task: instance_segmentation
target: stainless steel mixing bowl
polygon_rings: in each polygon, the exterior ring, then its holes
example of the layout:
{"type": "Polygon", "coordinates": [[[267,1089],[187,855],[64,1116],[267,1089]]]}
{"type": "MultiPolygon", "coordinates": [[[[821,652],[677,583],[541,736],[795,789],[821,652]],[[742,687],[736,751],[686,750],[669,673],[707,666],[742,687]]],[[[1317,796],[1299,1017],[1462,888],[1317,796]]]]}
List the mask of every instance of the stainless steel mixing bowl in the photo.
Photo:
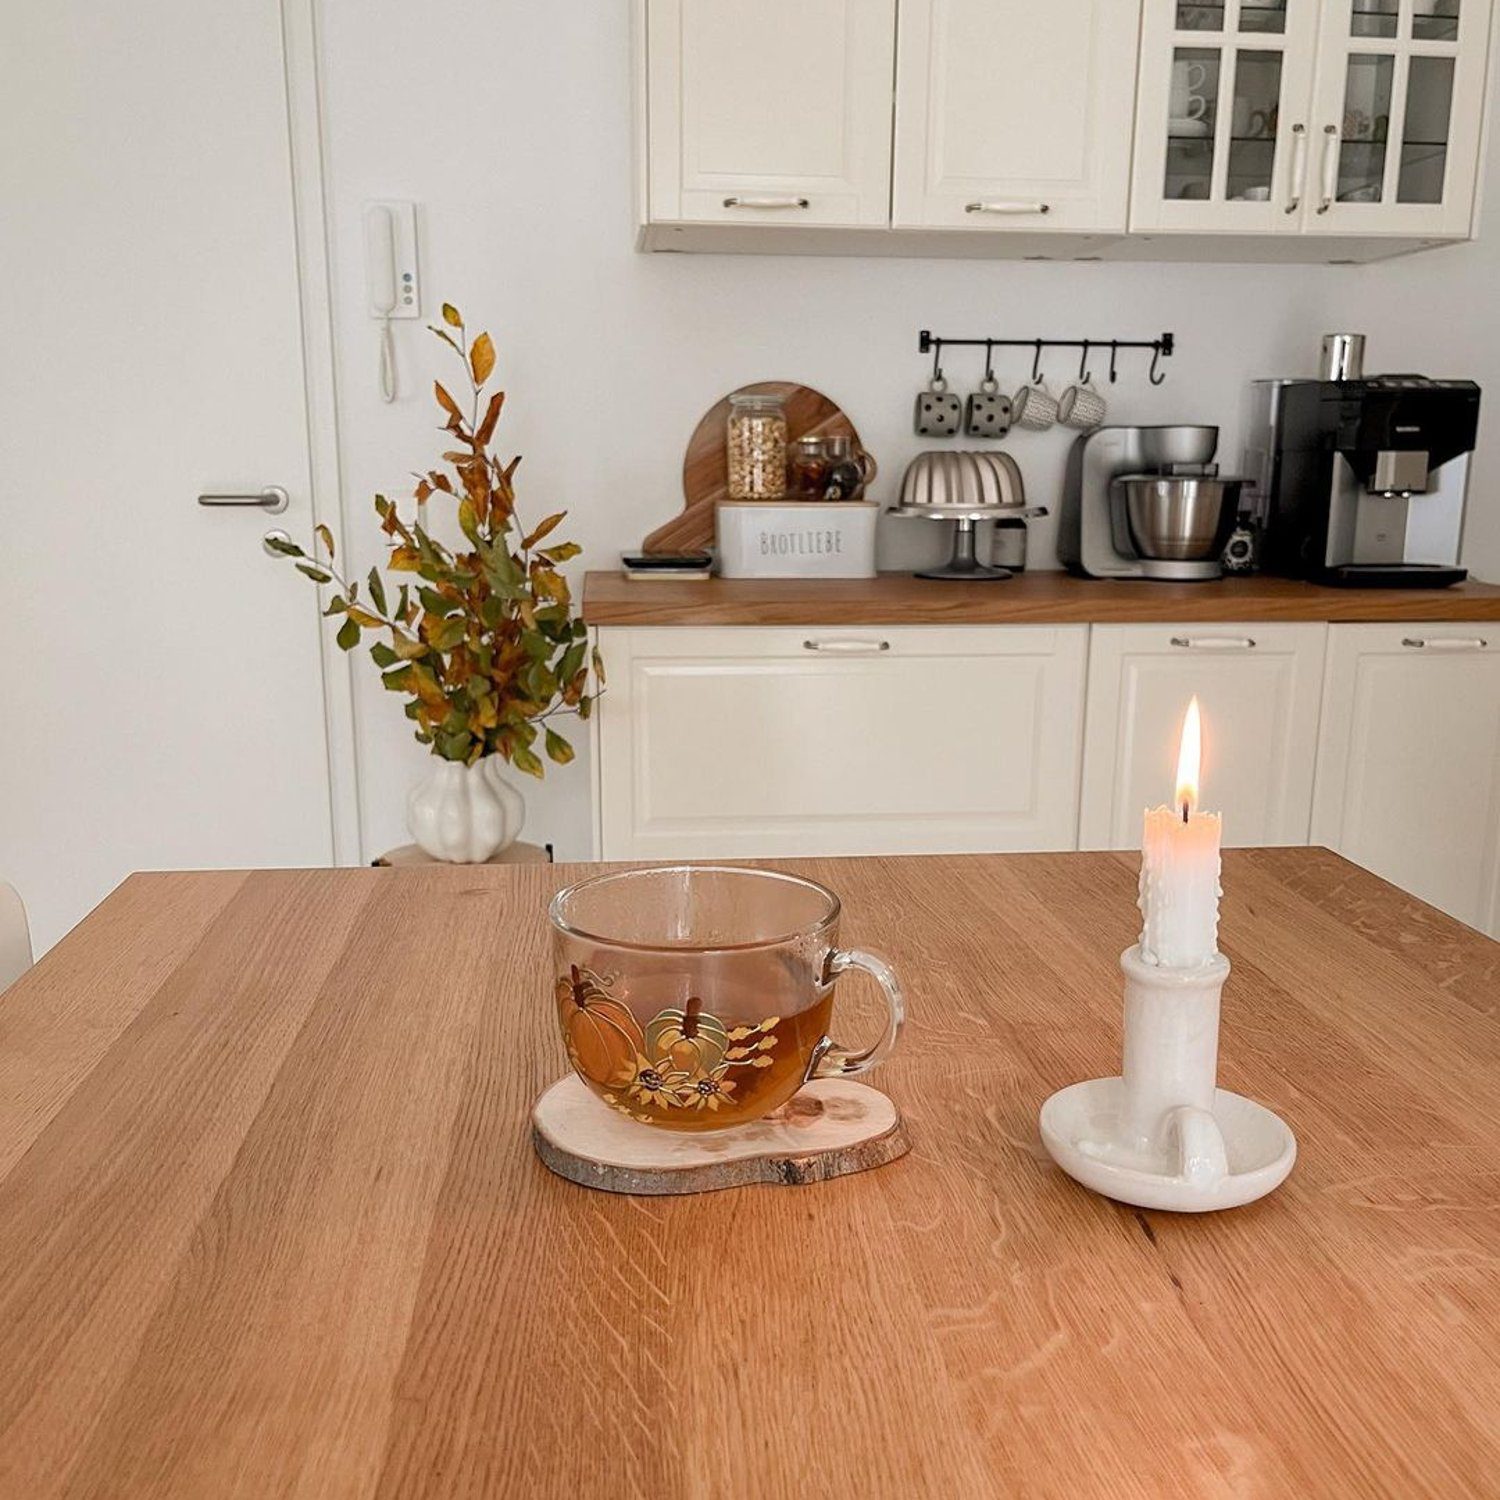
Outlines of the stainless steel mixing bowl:
{"type": "Polygon", "coordinates": [[[1202,476],[1127,475],[1114,481],[1124,490],[1130,533],[1138,552],[1145,558],[1176,561],[1204,561],[1217,558],[1234,527],[1245,480],[1202,476]]]}

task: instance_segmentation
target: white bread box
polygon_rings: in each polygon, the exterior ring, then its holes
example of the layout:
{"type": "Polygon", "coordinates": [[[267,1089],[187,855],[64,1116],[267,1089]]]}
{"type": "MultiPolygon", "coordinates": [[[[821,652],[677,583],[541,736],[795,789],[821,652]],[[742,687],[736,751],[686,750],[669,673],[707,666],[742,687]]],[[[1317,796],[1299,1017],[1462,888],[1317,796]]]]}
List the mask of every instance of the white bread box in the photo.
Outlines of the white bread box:
{"type": "Polygon", "coordinates": [[[794,501],[744,502],[720,501],[715,506],[719,574],[728,578],[842,578],[875,577],[877,503],[861,501],[794,501]]]}

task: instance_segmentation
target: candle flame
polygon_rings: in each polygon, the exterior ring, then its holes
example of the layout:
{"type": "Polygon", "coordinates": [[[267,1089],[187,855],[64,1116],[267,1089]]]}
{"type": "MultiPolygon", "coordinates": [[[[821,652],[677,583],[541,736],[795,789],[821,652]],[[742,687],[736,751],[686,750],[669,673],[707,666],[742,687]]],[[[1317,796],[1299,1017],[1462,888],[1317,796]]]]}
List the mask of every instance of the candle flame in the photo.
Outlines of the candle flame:
{"type": "Polygon", "coordinates": [[[1186,713],[1181,734],[1176,783],[1176,804],[1182,811],[1183,821],[1187,821],[1198,803],[1201,762],[1201,720],[1198,700],[1196,694],[1191,700],[1186,713]]]}

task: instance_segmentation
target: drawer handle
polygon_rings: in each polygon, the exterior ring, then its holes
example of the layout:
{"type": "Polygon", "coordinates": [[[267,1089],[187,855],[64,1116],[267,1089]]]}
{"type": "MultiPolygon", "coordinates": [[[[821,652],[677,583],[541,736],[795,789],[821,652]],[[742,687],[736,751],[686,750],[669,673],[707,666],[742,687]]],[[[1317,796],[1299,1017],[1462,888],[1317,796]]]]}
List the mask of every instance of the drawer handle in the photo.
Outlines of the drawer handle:
{"type": "Polygon", "coordinates": [[[1213,636],[1195,637],[1175,636],[1170,638],[1170,644],[1173,648],[1216,650],[1244,650],[1257,648],[1257,642],[1254,638],[1246,637],[1213,636]]]}
{"type": "Polygon", "coordinates": [[[778,209],[797,209],[804,210],[810,208],[810,201],[807,197],[793,196],[730,196],[723,199],[723,207],[771,210],[778,209]]]}
{"type": "Polygon", "coordinates": [[[1401,642],[1403,647],[1414,649],[1425,649],[1455,651],[1482,650],[1487,649],[1488,641],[1483,638],[1460,638],[1456,637],[1418,638],[1406,637],[1401,642]]]}
{"type": "Polygon", "coordinates": [[[831,654],[858,655],[872,655],[888,651],[891,643],[887,640],[840,639],[823,641],[808,640],[803,641],[803,648],[809,651],[831,654]]]}
{"type": "Polygon", "coordinates": [[[977,200],[965,204],[965,212],[972,215],[976,213],[1010,215],[1039,214],[1044,215],[1050,212],[1050,204],[1042,201],[1030,200],[977,200]]]}

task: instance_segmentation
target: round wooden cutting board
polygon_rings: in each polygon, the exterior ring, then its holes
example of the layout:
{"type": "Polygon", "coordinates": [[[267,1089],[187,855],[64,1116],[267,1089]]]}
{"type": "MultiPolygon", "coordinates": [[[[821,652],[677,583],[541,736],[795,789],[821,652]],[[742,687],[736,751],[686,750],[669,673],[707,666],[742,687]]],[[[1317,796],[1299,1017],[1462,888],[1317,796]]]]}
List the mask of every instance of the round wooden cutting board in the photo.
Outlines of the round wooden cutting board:
{"type": "Polygon", "coordinates": [[[730,409],[730,394],[775,394],[784,398],[789,444],[804,436],[849,436],[857,449],[862,446],[856,429],[837,404],[813,388],[787,381],[767,381],[745,385],[721,399],[703,415],[690,439],[683,464],[684,511],[646,537],[642,549],[648,553],[680,553],[710,548],[715,540],[714,505],[727,497],[726,425],[730,409]]]}

